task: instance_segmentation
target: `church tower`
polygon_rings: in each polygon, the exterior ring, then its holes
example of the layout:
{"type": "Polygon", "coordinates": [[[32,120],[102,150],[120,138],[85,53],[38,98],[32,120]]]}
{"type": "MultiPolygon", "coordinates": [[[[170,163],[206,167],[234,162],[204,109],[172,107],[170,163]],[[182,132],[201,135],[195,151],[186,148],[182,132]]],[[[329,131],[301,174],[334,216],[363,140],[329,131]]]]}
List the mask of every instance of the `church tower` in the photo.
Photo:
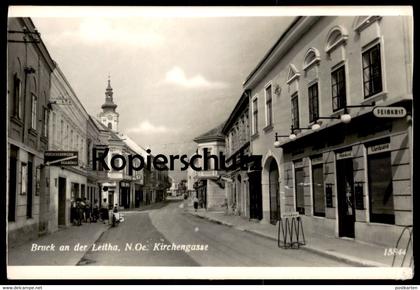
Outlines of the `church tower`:
{"type": "Polygon", "coordinates": [[[111,86],[110,79],[110,77],[108,77],[108,85],[105,92],[105,103],[101,106],[102,110],[102,112],[100,112],[98,116],[101,122],[108,128],[114,131],[114,132],[118,132],[118,123],[119,113],[116,112],[117,105],[113,102],[113,90],[111,86]]]}

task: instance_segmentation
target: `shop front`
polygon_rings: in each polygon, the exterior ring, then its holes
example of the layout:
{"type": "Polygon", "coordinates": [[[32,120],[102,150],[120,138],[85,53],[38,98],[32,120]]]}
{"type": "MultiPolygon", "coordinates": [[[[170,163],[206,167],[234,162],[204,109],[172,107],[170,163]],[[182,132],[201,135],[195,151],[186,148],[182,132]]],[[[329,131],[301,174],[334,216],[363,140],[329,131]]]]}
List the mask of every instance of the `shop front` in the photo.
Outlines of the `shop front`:
{"type": "Polygon", "coordinates": [[[286,210],[299,212],[303,218],[305,231],[343,238],[348,238],[393,247],[405,226],[412,226],[413,198],[412,191],[411,118],[376,118],[371,112],[357,117],[348,124],[338,122],[333,126],[307,134],[303,134],[295,140],[282,144],[285,174],[283,187],[286,203],[286,210]]]}

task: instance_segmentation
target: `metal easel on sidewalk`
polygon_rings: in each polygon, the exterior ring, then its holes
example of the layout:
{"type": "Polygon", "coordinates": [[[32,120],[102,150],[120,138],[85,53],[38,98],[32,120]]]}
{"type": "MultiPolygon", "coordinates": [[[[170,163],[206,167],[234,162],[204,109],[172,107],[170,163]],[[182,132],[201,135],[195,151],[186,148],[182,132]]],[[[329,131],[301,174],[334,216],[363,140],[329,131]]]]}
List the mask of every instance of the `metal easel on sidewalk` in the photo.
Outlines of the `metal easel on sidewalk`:
{"type": "Polygon", "coordinates": [[[282,214],[278,222],[277,221],[278,227],[278,247],[286,249],[292,248],[293,249],[297,249],[306,244],[304,233],[302,220],[298,212],[293,212],[289,213],[282,214]]]}

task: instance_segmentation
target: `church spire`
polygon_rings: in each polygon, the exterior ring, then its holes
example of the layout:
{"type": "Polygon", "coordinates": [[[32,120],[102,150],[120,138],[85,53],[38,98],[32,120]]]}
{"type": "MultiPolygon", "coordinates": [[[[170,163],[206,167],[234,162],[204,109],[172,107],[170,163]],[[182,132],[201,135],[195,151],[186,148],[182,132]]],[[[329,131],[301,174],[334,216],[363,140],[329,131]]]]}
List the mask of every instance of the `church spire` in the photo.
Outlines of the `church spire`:
{"type": "Polygon", "coordinates": [[[101,107],[105,113],[107,111],[111,111],[115,112],[115,110],[117,107],[117,106],[113,101],[113,90],[111,86],[111,83],[110,76],[108,73],[108,84],[105,93],[105,102],[101,107]]]}

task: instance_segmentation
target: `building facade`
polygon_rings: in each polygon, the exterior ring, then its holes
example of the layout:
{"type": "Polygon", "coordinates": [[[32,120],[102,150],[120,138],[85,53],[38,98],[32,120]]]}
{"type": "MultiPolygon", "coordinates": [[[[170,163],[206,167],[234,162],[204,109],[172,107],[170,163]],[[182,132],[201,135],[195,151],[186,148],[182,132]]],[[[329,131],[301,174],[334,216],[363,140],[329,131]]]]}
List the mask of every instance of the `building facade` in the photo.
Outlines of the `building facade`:
{"type": "Polygon", "coordinates": [[[252,131],[251,144],[253,154],[263,154],[262,190],[263,194],[263,218],[275,223],[281,213],[296,211],[303,217],[305,230],[337,237],[344,237],[393,247],[403,228],[412,225],[413,197],[412,188],[412,132],[411,123],[412,93],[412,19],[408,17],[347,17],[297,17],[244,83],[244,89],[252,90],[250,99],[252,131]],[[375,106],[388,111],[393,107],[408,112],[407,116],[385,118],[374,111],[375,106]],[[274,148],[275,132],[281,136],[274,148]]]}
{"type": "Polygon", "coordinates": [[[198,168],[196,178],[195,188],[197,197],[200,201],[200,205],[207,210],[216,210],[225,209],[227,201],[224,188],[224,182],[221,178],[224,173],[220,165],[215,163],[219,158],[220,153],[224,154],[225,148],[225,137],[222,132],[224,123],[193,139],[197,144],[197,154],[202,156],[203,158],[195,160],[194,165],[198,168]],[[207,150],[209,156],[211,155],[218,156],[215,158],[210,158],[207,160],[204,159],[204,151],[207,150]]]}
{"type": "Polygon", "coordinates": [[[86,198],[93,203],[98,197],[98,188],[95,176],[89,173],[89,156],[92,142],[96,142],[98,138],[99,130],[92,128],[91,119],[65,77],[63,73],[57,65],[51,77],[50,107],[51,105],[49,133],[49,150],[56,151],[77,151],[79,166],[58,166],[53,164],[47,167],[49,179],[49,192],[50,198],[49,217],[49,229],[51,232],[57,230],[59,226],[68,226],[72,223],[70,215],[71,202],[79,198],[86,198]]]}
{"type": "MultiPolygon", "coordinates": [[[[262,217],[262,210],[261,179],[261,170],[251,170],[251,164],[247,164],[246,168],[242,168],[238,166],[227,170],[223,179],[225,180],[225,188],[228,205],[228,212],[237,215],[252,219],[260,220],[262,217]]],[[[241,156],[250,156],[250,137],[249,114],[249,95],[246,90],[241,96],[223,127],[222,132],[226,137],[226,160],[228,166],[232,166],[235,161],[239,166],[241,156]]]]}
{"type": "Polygon", "coordinates": [[[44,152],[48,146],[49,98],[51,81],[50,77],[55,65],[30,18],[8,18],[8,33],[7,62],[8,66],[7,85],[8,90],[7,101],[7,134],[8,158],[7,167],[8,173],[7,200],[7,211],[8,221],[7,225],[9,245],[15,245],[36,237],[47,232],[48,228],[48,219],[47,208],[49,202],[47,192],[48,182],[46,169],[44,165],[44,152]]]}

